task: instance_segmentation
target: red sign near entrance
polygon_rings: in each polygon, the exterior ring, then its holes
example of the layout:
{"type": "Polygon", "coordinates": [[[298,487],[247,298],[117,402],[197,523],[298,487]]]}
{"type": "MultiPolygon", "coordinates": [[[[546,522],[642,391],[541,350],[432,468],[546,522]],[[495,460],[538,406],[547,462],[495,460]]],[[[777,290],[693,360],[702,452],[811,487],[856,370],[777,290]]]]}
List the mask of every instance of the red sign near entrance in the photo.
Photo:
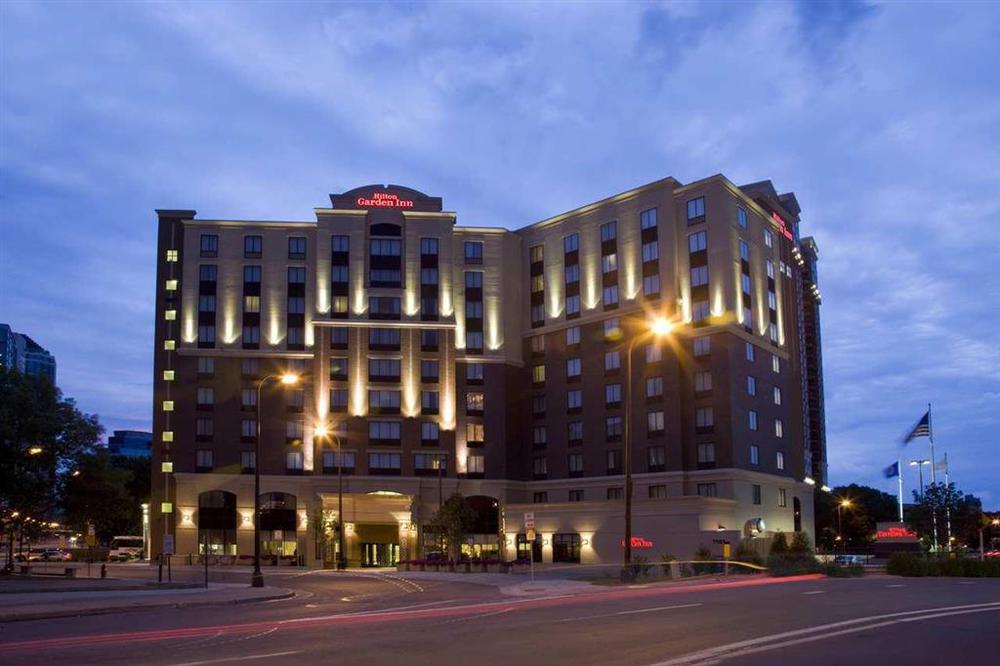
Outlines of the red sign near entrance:
{"type": "Polygon", "coordinates": [[[400,198],[397,194],[381,192],[374,192],[369,197],[359,196],[356,200],[357,206],[364,208],[381,207],[404,208],[414,208],[414,200],[404,199],[400,198]]]}
{"type": "Polygon", "coordinates": [[[893,526],[877,530],[876,537],[881,540],[887,539],[912,538],[917,538],[917,533],[904,526],[893,526]]]}
{"type": "MultiPolygon", "coordinates": [[[[634,549],[651,549],[653,546],[653,541],[640,537],[633,536],[631,539],[631,547],[634,549]]],[[[624,538],[620,541],[620,545],[623,549],[625,545],[624,538]]]]}

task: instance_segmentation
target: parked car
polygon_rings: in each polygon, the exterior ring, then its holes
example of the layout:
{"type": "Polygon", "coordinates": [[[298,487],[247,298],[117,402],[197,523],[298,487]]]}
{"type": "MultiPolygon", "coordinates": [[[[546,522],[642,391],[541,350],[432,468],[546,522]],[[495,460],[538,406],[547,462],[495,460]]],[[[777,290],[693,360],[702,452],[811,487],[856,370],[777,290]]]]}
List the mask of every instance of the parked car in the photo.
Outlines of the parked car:
{"type": "Polygon", "coordinates": [[[58,548],[32,548],[28,555],[28,561],[69,561],[73,558],[71,554],[58,548]]]}
{"type": "Polygon", "coordinates": [[[144,546],[144,540],[142,536],[114,536],[111,542],[109,554],[109,559],[113,561],[125,561],[142,557],[144,546]]]}
{"type": "Polygon", "coordinates": [[[862,555],[855,555],[843,554],[841,555],[837,555],[834,560],[835,564],[843,566],[857,565],[861,565],[865,564],[867,558],[862,555]]]}

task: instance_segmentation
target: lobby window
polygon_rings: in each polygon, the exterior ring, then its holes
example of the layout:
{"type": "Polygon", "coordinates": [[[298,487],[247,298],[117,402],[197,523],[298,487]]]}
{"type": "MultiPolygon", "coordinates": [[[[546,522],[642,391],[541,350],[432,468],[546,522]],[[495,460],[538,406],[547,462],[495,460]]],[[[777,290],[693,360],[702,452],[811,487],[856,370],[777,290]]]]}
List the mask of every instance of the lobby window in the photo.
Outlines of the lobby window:
{"type": "Polygon", "coordinates": [[[783,421],[780,419],[776,419],[774,425],[775,433],[775,437],[779,438],[783,438],[783,421]]]}
{"type": "Polygon", "coordinates": [[[697,446],[697,460],[699,465],[714,465],[715,461],[715,448],[713,443],[704,443],[697,446]]]}
{"type": "Polygon", "coordinates": [[[620,351],[616,350],[605,352],[604,361],[604,366],[605,372],[611,373],[616,372],[621,369],[621,356],[620,351]]]}
{"type": "Polygon", "coordinates": [[[751,431],[755,431],[758,430],[758,415],[756,411],[750,410],[748,413],[748,426],[751,431]]]}
{"type": "Polygon", "coordinates": [[[750,465],[759,465],[759,447],[756,445],[750,445],[750,465]]]}
{"type": "Polygon", "coordinates": [[[484,425],[481,423],[470,423],[472,422],[466,424],[466,441],[469,446],[474,446],[481,445],[485,442],[484,435],[484,425]]]}
{"type": "Polygon", "coordinates": [[[622,435],[623,427],[622,416],[611,416],[606,418],[606,438],[610,441],[620,440],[622,435]]]}
{"type": "Polygon", "coordinates": [[[466,241],[464,244],[464,259],[466,264],[470,264],[481,265],[483,262],[483,241],[466,241]]]}
{"type": "Polygon", "coordinates": [[[611,341],[618,340],[622,334],[622,330],[620,320],[618,317],[614,317],[605,320],[602,322],[604,337],[605,341],[611,341]]]}
{"type": "Polygon", "coordinates": [[[578,389],[567,391],[567,409],[571,412],[575,412],[582,409],[582,390],[578,389]]]}
{"type": "Polygon", "coordinates": [[[421,409],[422,413],[430,415],[439,413],[439,391],[421,391],[421,409]]]}
{"type": "Polygon", "coordinates": [[[421,381],[426,382],[437,382],[439,379],[439,361],[435,359],[423,359],[420,361],[421,375],[421,381]]]}
{"type": "Polygon", "coordinates": [[[647,414],[647,434],[652,437],[662,435],[664,431],[664,411],[654,411],[647,414]]]}
{"type": "Polygon", "coordinates": [[[747,211],[743,207],[739,207],[737,211],[738,224],[741,229],[748,229],[748,224],[747,211]]]}
{"type": "Polygon", "coordinates": [[[302,451],[291,451],[286,453],[286,473],[293,474],[301,474],[303,470],[304,457],[302,451]]]}
{"type": "Polygon", "coordinates": [[[544,385],[545,381],[545,366],[541,364],[532,366],[532,380],[535,385],[544,385]]]}
{"type": "Polygon", "coordinates": [[[663,484],[656,484],[648,486],[648,499],[667,499],[667,487],[663,484]]]}
{"type": "Polygon", "coordinates": [[[782,405],[782,390],[778,387],[773,387],[773,401],[775,405],[782,405]]]}
{"type": "Polygon", "coordinates": [[[786,490],[783,488],[778,488],[778,499],[777,503],[779,507],[787,507],[787,501],[786,490]]]}
{"type": "Polygon", "coordinates": [[[578,445],[582,443],[583,437],[583,421],[572,421],[567,424],[567,436],[570,445],[578,445]]]}
{"type": "Polygon", "coordinates": [[[579,345],[581,341],[581,330],[579,326],[574,326],[566,329],[565,334],[565,341],[567,346],[579,345]]]}
{"type": "Polygon", "coordinates": [[[582,502],[584,499],[584,491],[581,489],[572,489],[568,491],[568,502],[582,502]]]}
{"type": "Polygon", "coordinates": [[[398,453],[390,453],[380,452],[378,453],[368,453],[368,461],[369,473],[375,475],[397,475],[400,473],[401,461],[401,455],[398,453]]]}
{"type": "Polygon", "coordinates": [[[547,477],[547,459],[543,457],[537,457],[533,459],[533,474],[536,479],[547,477]]]}
{"type": "Polygon", "coordinates": [[[693,356],[704,356],[710,354],[710,337],[706,336],[703,336],[694,338],[693,343],[693,356]]]}
{"type": "Polygon", "coordinates": [[[350,250],[350,240],[348,236],[344,235],[333,235],[331,238],[331,253],[336,254],[347,254],[350,250]]]}
{"type": "Polygon", "coordinates": [[[691,277],[691,286],[695,287],[707,285],[709,281],[708,266],[704,264],[704,266],[693,267],[690,271],[691,277]]]}
{"type": "Polygon", "coordinates": [[[579,477],[583,475],[584,467],[583,455],[580,453],[573,453],[568,456],[568,471],[570,477],[579,477]]]}
{"type": "Polygon", "coordinates": [[[687,216],[688,224],[696,224],[704,221],[705,215],[705,200],[703,196],[687,201],[687,216]]]}
{"type": "Polygon", "coordinates": [[[206,449],[201,449],[196,451],[196,472],[207,472],[212,470],[214,466],[214,454],[212,450],[206,449]]]}
{"type": "Polygon", "coordinates": [[[439,425],[434,422],[426,421],[421,423],[421,443],[425,445],[436,445],[439,441],[439,425]]]}
{"type": "Polygon", "coordinates": [[[703,371],[695,373],[695,392],[702,393],[710,392],[712,389],[712,376],[711,372],[703,371]]]}
{"type": "Polygon", "coordinates": [[[646,395],[647,399],[656,399],[663,396],[663,378],[660,376],[646,378],[646,395]]]}
{"type": "Polygon", "coordinates": [[[614,240],[617,238],[617,221],[612,221],[601,225],[600,228],[600,237],[602,242],[614,240]]]}
{"type": "Polygon", "coordinates": [[[534,448],[544,448],[547,444],[547,431],[545,426],[534,426],[532,429],[532,443],[534,448]]]}
{"type": "Polygon", "coordinates": [[[200,256],[210,258],[218,256],[218,235],[210,234],[202,234],[200,237],[200,256]]]}
{"type": "Polygon", "coordinates": [[[622,452],[618,450],[608,450],[606,457],[608,474],[619,474],[622,470],[622,452]]]}
{"type": "Polygon", "coordinates": [[[747,394],[751,396],[755,396],[757,392],[756,387],[756,378],[752,376],[747,376],[746,383],[746,388],[747,394]]]}
{"type": "Polygon", "coordinates": [[[657,209],[655,208],[645,210],[640,213],[640,229],[642,230],[653,229],[657,227],[657,209]]]}
{"type": "Polygon", "coordinates": [[[437,238],[421,238],[420,243],[420,247],[421,255],[426,256],[434,256],[438,255],[439,243],[437,238]]]}
{"type": "Polygon", "coordinates": [[[752,484],[752,503],[755,505],[761,505],[762,501],[761,494],[761,486],[758,484],[752,484]]]}
{"type": "Polygon", "coordinates": [[[582,363],[580,358],[571,358],[567,360],[567,377],[571,379],[579,379],[582,372],[582,363]]]}
{"type": "Polygon", "coordinates": [[[293,260],[306,259],[306,238],[302,237],[288,237],[288,258],[293,260]]]}
{"type": "Polygon", "coordinates": [[[611,407],[620,406],[622,398],[621,384],[614,383],[616,384],[609,384],[605,386],[605,398],[606,406],[611,407]]]}
{"type": "Polygon", "coordinates": [[[747,361],[751,362],[755,362],[755,348],[753,344],[749,342],[745,342],[745,357],[747,361]]]}
{"type": "Polygon", "coordinates": [[[469,455],[467,458],[466,468],[467,466],[467,474],[472,475],[483,475],[485,471],[485,459],[483,455],[469,455]]]}
{"type": "Polygon", "coordinates": [[[785,458],[783,452],[776,452],[776,468],[779,470],[785,470],[785,458]]]}
{"type": "Polygon", "coordinates": [[[644,346],[644,355],[645,363],[648,364],[658,363],[662,361],[662,347],[655,343],[650,343],[644,346]]]}
{"type": "Polygon", "coordinates": [[[609,487],[606,491],[606,499],[614,501],[624,499],[624,489],[621,487],[609,487]]]}
{"type": "Polygon", "coordinates": [[[714,426],[714,413],[712,407],[702,407],[696,409],[696,429],[700,432],[710,432],[714,426]]]}
{"type": "Polygon", "coordinates": [[[532,500],[534,504],[543,504],[548,502],[548,493],[543,491],[541,492],[534,492],[532,500]]]}
{"type": "Polygon", "coordinates": [[[256,235],[244,236],[244,258],[260,258],[262,254],[262,236],[256,235]]]}
{"type": "Polygon", "coordinates": [[[703,230],[688,236],[689,253],[693,253],[706,250],[707,248],[707,233],[703,230]]]}
{"type": "Polygon", "coordinates": [[[249,472],[254,470],[256,466],[256,455],[254,451],[241,451],[241,470],[244,472],[249,472]]]}
{"type": "Polygon", "coordinates": [[[718,492],[716,483],[702,483],[697,485],[697,495],[705,497],[718,497],[718,492]]]}
{"type": "Polygon", "coordinates": [[[466,396],[466,411],[470,414],[481,414],[484,410],[484,393],[480,392],[468,392],[466,396]]]}
{"type": "Polygon", "coordinates": [[[648,471],[653,472],[663,471],[665,468],[665,447],[659,446],[656,446],[647,448],[647,461],[648,471]]]}
{"type": "Polygon", "coordinates": [[[579,250],[579,233],[575,233],[564,237],[563,241],[564,245],[564,253],[568,254],[579,250]]]}
{"type": "Polygon", "coordinates": [[[375,421],[373,420],[368,422],[369,430],[369,438],[372,444],[379,444],[383,443],[390,444],[399,444],[401,425],[399,421],[375,421]]]}

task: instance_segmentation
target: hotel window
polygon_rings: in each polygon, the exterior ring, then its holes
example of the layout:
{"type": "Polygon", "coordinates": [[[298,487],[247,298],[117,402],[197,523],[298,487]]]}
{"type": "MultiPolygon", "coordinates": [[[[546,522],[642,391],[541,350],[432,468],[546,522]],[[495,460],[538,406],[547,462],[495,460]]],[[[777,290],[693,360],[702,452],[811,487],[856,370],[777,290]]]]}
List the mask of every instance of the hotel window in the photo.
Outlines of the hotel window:
{"type": "Polygon", "coordinates": [[[533,459],[533,473],[536,478],[543,477],[547,475],[547,459],[543,457],[538,457],[533,459]]]}
{"type": "Polygon", "coordinates": [[[584,499],[584,491],[581,489],[573,489],[568,491],[568,502],[582,502],[584,499]]]}
{"type": "Polygon", "coordinates": [[[663,397],[663,378],[659,376],[651,377],[646,379],[646,395],[647,399],[653,399],[663,397]]]}
{"type": "Polygon", "coordinates": [[[175,370],[163,370],[163,381],[173,381],[175,378],[175,370]]]}
{"type": "Polygon", "coordinates": [[[215,342],[215,325],[200,325],[198,328],[198,343],[200,347],[207,347],[214,346],[215,342]]]}
{"type": "Polygon", "coordinates": [[[216,257],[218,253],[218,235],[202,234],[200,237],[200,256],[205,257],[216,257]]]}
{"type": "Polygon", "coordinates": [[[543,504],[548,502],[548,496],[547,492],[541,491],[543,492],[533,492],[533,504],[543,504]]]}
{"type": "Polygon", "coordinates": [[[529,338],[529,344],[530,350],[533,355],[540,355],[544,353],[544,335],[537,335],[529,338]]]}
{"type": "Polygon", "coordinates": [[[287,313],[292,314],[303,314],[305,310],[305,301],[304,297],[288,297],[287,302],[287,313]]]}
{"type": "Polygon", "coordinates": [[[776,452],[776,468],[779,470],[785,470],[785,460],[783,452],[776,452]]]}
{"type": "Polygon", "coordinates": [[[739,251],[741,260],[745,261],[749,261],[749,246],[747,242],[741,240],[739,243],[739,251]]]}
{"type": "Polygon", "coordinates": [[[779,507],[786,507],[787,503],[786,490],[783,488],[779,488],[778,491],[778,503],[777,501],[779,507]]]}
{"type": "Polygon", "coordinates": [[[241,359],[241,376],[248,378],[255,378],[259,377],[260,373],[259,359],[241,359]]]}
{"type": "Polygon", "coordinates": [[[306,269],[303,267],[289,267],[287,271],[287,280],[289,285],[298,284],[305,284],[306,278],[306,269]]]}
{"type": "Polygon", "coordinates": [[[199,312],[203,312],[207,313],[216,311],[216,295],[203,294],[199,296],[199,312]]]}
{"type": "Polygon", "coordinates": [[[622,331],[619,318],[615,317],[613,318],[607,319],[602,322],[604,336],[605,340],[616,340],[621,337],[622,331]]]}
{"type": "Polygon", "coordinates": [[[582,453],[573,453],[568,456],[568,466],[569,476],[574,477],[578,477],[583,475],[584,468],[583,457],[582,453]]]}
{"type": "Polygon", "coordinates": [[[427,382],[436,382],[440,376],[441,364],[435,359],[425,358],[420,360],[420,381],[427,382]]]}
{"type": "Polygon", "coordinates": [[[566,254],[579,250],[579,234],[575,233],[564,237],[564,251],[566,254]]]}
{"type": "Polygon", "coordinates": [[[582,409],[582,390],[578,389],[567,391],[567,410],[573,411],[582,409]]]}
{"type": "Polygon", "coordinates": [[[420,279],[422,285],[437,285],[439,282],[438,268],[421,268],[420,279]]]}
{"type": "Polygon", "coordinates": [[[196,451],[196,471],[203,472],[212,470],[214,463],[214,454],[212,450],[201,449],[196,451]]]}
{"type": "Polygon", "coordinates": [[[289,349],[295,347],[304,345],[304,327],[289,326],[287,330],[286,345],[289,349]]]}
{"type": "Polygon", "coordinates": [[[262,253],[262,236],[256,235],[244,237],[244,254],[245,258],[260,258],[262,253]]]}
{"type": "Polygon", "coordinates": [[[420,243],[420,247],[421,255],[430,256],[438,255],[438,248],[439,244],[437,238],[421,238],[420,243]]]}
{"type": "Polygon", "coordinates": [[[335,235],[331,237],[331,253],[349,253],[350,247],[350,241],[348,236],[344,235],[335,235]]]}
{"type": "Polygon", "coordinates": [[[692,224],[704,221],[705,213],[705,200],[703,196],[687,201],[687,219],[689,224],[692,224]]]}
{"type": "Polygon", "coordinates": [[[254,295],[246,295],[243,299],[243,314],[260,314],[260,296],[254,295]]]}
{"type": "Polygon", "coordinates": [[[306,238],[302,237],[288,237],[288,259],[305,259],[306,255],[306,238]]]}
{"type": "Polygon", "coordinates": [[[439,411],[439,391],[421,391],[421,411],[425,414],[437,414],[439,411]]]}
{"type": "Polygon", "coordinates": [[[661,287],[660,279],[659,275],[656,274],[652,275],[643,276],[642,288],[643,286],[643,295],[649,297],[654,297],[659,295],[661,287]]]}
{"type": "Polygon", "coordinates": [[[544,245],[535,245],[530,247],[529,252],[530,263],[539,263],[543,262],[544,258],[544,245]]]}
{"type": "Polygon", "coordinates": [[[218,276],[218,267],[215,265],[199,265],[199,282],[217,282],[218,276]]]}
{"type": "Polygon", "coordinates": [[[336,451],[326,451],[323,455],[323,463],[324,471],[336,471],[338,467],[342,467],[344,472],[350,473],[354,470],[356,463],[356,456],[355,452],[336,451]]]}
{"type": "Polygon", "coordinates": [[[164,400],[162,403],[162,410],[165,412],[170,412],[174,411],[174,402],[171,400],[164,400]]]}
{"type": "Polygon", "coordinates": [[[484,342],[484,336],[482,331],[466,331],[465,342],[466,340],[466,351],[469,353],[482,353],[484,342]]]}
{"type": "Polygon", "coordinates": [[[372,296],[369,299],[369,318],[390,318],[399,319],[401,312],[401,299],[398,297],[372,296]]]}
{"type": "Polygon", "coordinates": [[[197,372],[199,376],[213,376],[215,372],[215,367],[214,358],[210,357],[198,357],[198,365],[197,372]]]}
{"type": "Polygon", "coordinates": [[[582,443],[583,435],[583,425],[582,421],[570,421],[567,426],[567,436],[570,444],[573,445],[582,443]]]}
{"type": "Polygon", "coordinates": [[[466,443],[470,446],[482,445],[485,441],[484,436],[484,425],[481,423],[470,423],[472,422],[466,424],[466,443]]]}
{"type": "Polygon", "coordinates": [[[701,465],[715,464],[715,449],[713,443],[698,444],[697,450],[698,462],[701,465]]]}
{"type": "Polygon", "coordinates": [[[465,271],[464,275],[465,277],[465,287],[468,289],[481,289],[483,286],[483,277],[484,273],[481,271],[465,271]]]}
{"type": "Polygon", "coordinates": [[[782,405],[782,390],[778,387],[773,387],[773,401],[775,405],[782,405]]]}
{"type": "Polygon", "coordinates": [[[695,392],[710,392],[712,389],[712,373],[705,371],[696,372],[695,377],[695,392]]]}
{"type": "Polygon", "coordinates": [[[171,339],[166,339],[168,340],[164,340],[164,351],[172,351],[176,349],[176,341],[171,339]]]}
{"type": "Polygon", "coordinates": [[[369,347],[384,350],[398,350],[400,346],[400,330],[388,328],[370,328],[368,331],[368,341],[369,347]]]}
{"type": "Polygon", "coordinates": [[[696,233],[688,236],[689,248],[689,253],[693,253],[706,250],[707,246],[707,233],[704,231],[700,231],[696,233]]]}
{"type": "Polygon", "coordinates": [[[617,450],[608,450],[606,458],[608,474],[614,474],[621,473],[622,466],[621,457],[621,451],[617,450]]]}
{"type": "Polygon", "coordinates": [[[330,380],[337,381],[346,381],[348,377],[348,359],[345,357],[332,357],[330,360],[330,380]]]}
{"type": "Polygon", "coordinates": [[[370,253],[372,257],[401,257],[401,241],[393,239],[370,239],[369,244],[370,253]]]}
{"type": "Polygon", "coordinates": [[[383,443],[392,444],[398,444],[400,439],[400,432],[401,424],[397,421],[375,421],[373,420],[368,422],[369,438],[373,444],[383,443]]]}
{"type": "Polygon", "coordinates": [[[603,301],[605,309],[616,307],[619,303],[619,290],[617,284],[603,288],[603,301]]]}
{"type": "Polygon", "coordinates": [[[712,407],[696,408],[696,428],[700,431],[706,431],[712,429],[714,426],[714,412],[712,407]]]}
{"type": "Polygon", "coordinates": [[[758,415],[756,411],[750,410],[748,413],[748,426],[751,431],[755,431],[758,430],[758,415]]]}
{"type": "Polygon", "coordinates": [[[658,362],[662,361],[662,347],[655,343],[651,343],[644,346],[644,356],[646,364],[658,363],[658,362]]]}
{"type": "Polygon", "coordinates": [[[702,322],[707,320],[711,317],[710,305],[708,301],[698,301],[692,304],[692,318],[694,322],[702,322]]]}
{"type": "Polygon", "coordinates": [[[537,417],[545,415],[546,409],[546,399],[544,394],[532,396],[532,414],[537,417]]]}
{"type": "Polygon", "coordinates": [[[756,445],[750,445],[750,465],[759,465],[759,447],[756,445]]]}
{"type": "Polygon", "coordinates": [[[300,421],[291,420],[293,421],[286,421],[286,439],[289,443],[300,441],[303,437],[303,423],[300,421]]]}
{"type": "Polygon", "coordinates": [[[761,505],[761,486],[757,484],[752,484],[752,503],[755,505],[761,505]]]}
{"type": "Polygon", "coordinates": [[[421,440],[422,444],[437,444],[439,440],[439,425],[434,422],[426,421],[421,423],[421,440]]]}
{"type": "Polygon", "coordinates": [[[544,289],[544,276],[540,275],[536,275],[531,277],[531,293],[541,293],[544,289]]]}
{"type": "Polygon", "coordinates": [[[302,451],[291,451],[286,453],[286,473],[290,473],[294,474],[301,473],[303,470],[304,457],[302,451]]]}
{"type": "Polygon", "coordinates": [[[621,369],[621,355],[619,350],[605,352],[604,361],[604,366],[605,372],[611,373],[616,372],[621,369]]]}
{"type": "Polygon", "coordinates": [[[755,377],[751,376],[747,376],[746,390],[748,395],[755,396],[756,394],[756,381],[755,377]]]}
{"type": "Polygon", "coordinates": [[[532,367],[532,379],[534,384],[539,385],[544,384],[545,380],[545,366],[540,364],[532,367]]]}
{"type": "Polygon", "coordinates": [[[704,356],[710,354],[710,337],[706,336],[703,336],[694,338],[693,343],[693,356],[704,356]]]}
{"type": "Polygon", "coordinates": [[[466,395],[466,409],[467,413],[476,414],[481,414],[484,410],[484,393],[480,392],[468,392],[466,395]]]}
{"type": "Polygon", "coordinates": [[[780,358],[776,355],[772,355],[772,368],[773,372],[777,374],[780,373],[780,358]]]}
{"type": "Polygon", "coordinates": [[[464,258],[466,264],[483,264],[483,241],[466,241],[464,244],[464,258]]]}
{"type": "Polygon", "coordinates": [[[751,362],[755,361],[755,348],[753,344],[749,342],[745,342],[745,357],[747,361],[751,362]]]}
{"type": "Polygon", "coordinates": [[[176,291],[178,286],[178,280],[174,279],[169,279],[165,281],[165,291],[176,291]]]}
{"type": "Polygon", "coordinates": [[[606,495],[607,500],[622,500],[624,497],[624,489],[621,487],[611,487],[607,488],[606,495]]]}
{"type": "Polygon", "coordinates": [[[611,407],[620,405],[622,399],[621,390],[621,384],[614,383],[616,384],[609,384],[605,386],[605,394],[606,406],[611,407]]]}
{"type": "Polygon", "coordinates": [[[368,390],[369,410],[374,413],[398,413],[400,408],[400,391],[390,390],[368,390]]]}
{"type": "Polygon", "coordinates": [[[333,349],[346,349],[349,344],[349,329],[345,327],[337,327],[330,329],[330,347],[333,349]]]}
{"type": "Polygon", "coordinates": [[[196,421],[196,441],[209,441],[213,438],[214,432],[214,421],[210,418],[198,418],[196,421]]]}
{"type": "Polygon", "coordinates": [[[178,250],[174,249],[167,249],[166,252],[166,261],[169,263],[173,263],[178,261],[178,250]]]}
{"type": "Polygon", "coordinates": [[[566,312],[567,316],[579,315],[581,306],[581,300],[579,295],[573,295],[566,298],[566,312]]]}
{"type": "Polygon", "coordinates": [[[751,279],[749,275],[745,273],[741,273],[741,286],[742,292],[746,295],[751,295],[751,279]]]}
{"type": "Polygon", "coordinates": [[[484,456],[480,455],[469,455],[467,458],[467,473],[470,474],[483,475],[485,470],[484,456]]]}
{"type": "Polygon", "coordinates": [[[665,447],[659,446],[655,446],[647,448],[647,463],[649,471],[662,471],[665,467],[665,447]]]}
{"type": "Polygon", "coordinates": [[[534,426],[532,429],[532,442],[534,448],[544,448],[547,443],[547,430],[545,426],[534,426]]]}
{"type": "Polygon", "coordinates": [[[602,255],[601,259],[602,273],[606,274],[614,272],[618,270],[617,253],[610,253],[612,254],[602,255]]]}
{"type": "Polygon", "coordinates": [[[705,483],[701,484],[697,484],[697,495],[705,497],[717,497],[718,495],[717,487],[716,483],[705,483]]]}
{"type": "Polygon", "coordinates": [[[648,499],[667,499],[667,489],[665,484],[656,484],[648,486],[648,499]]]}
{"type": "Polygon", "coordinates": [[[579,326],[572,326],[574,327],[567,328],[565,332],[565,342],[567,346],[579,345],[581,340],[581,331],[579,326]]]}
{"type": "Polygon", "coordinates": [[[545,317],[545,307],[541,304],[531,306],[531,316],[532,326],[536,327],[544,325],[545,317]]]}
{"type": "Polygon", "coordinates": [[[435,329],[422,329],[420,334],[421,346],[421,351],[437,351],[439,347],[439,331],[435,329]]]}
{"type": "Polygon", "coordinates": [[[198,387],[197,392],[197,405],[199,408],[212,407],[214,404],[214,389],[210,387],[198,387]]]}
{"type": "Polygon", "coordinates": [[[776,438],[783,438],[783,423],[781,419],[776,419],[774,424],[775,434],[776,438]]]}
{"type": "Polygon", "coordinates": [[[241,422],[241,439],[245,441],[252,441],[256,439],[257,433],[257,421],[254,419],[243,419],[241,422]]]}
{"type": "Polygon", "coordinates": [[[773,247],[773,233],[768,229],[764,229],[764,242],[765,246],[770,248],[773,247]]]}
{"type": "Polygon", "coordinates": [[[774,322],[770,323],[768,328],[769,336],[769,340],[774,344],[778,344],[778,331],[777,326],[774,322]]]}
{"type": "Polygon", "coordinates": [[[465,313],[466,319],[483,319],[483,303],[480,301],[466,301],[465,313]]]}
{"type": "Polygon", "coordinates": [[[376,381],[391,381],[398,382],[400,375],[400,360],[396,359],[377,359],[373,358],[368,360],[368,370],[369,380],[376,381]]]}
{"type": "Polygon", "coordinates": [[[617,221],[612,221],[601,225],[600,230],[600,237],[602,242],[614,240],[617,238],[617,221]]]}
{"type": "Polygon", "coordinates": [[[577,379],[581,376],[582,368],[581,359],[577,358],[571,358],[567,360],[567,377],[571,379],[575,378],[577,379]]]}
{"type": "Polygon", "coordinates": [[[691,286],[695,287],[707,285],[709,281],[708,270],[708,265],[691,268],[690,272],[691,276],[691,286]]]}
{"type": "Polygon", "coordinates": [[[654,411],[647,414],[647,434],[650,436],[655,436],[663,434],[664,430],[664,411],[654,411]]]}
{"type": "Polygon", "coordinates": [[[653,208],[640,212],[640,229],[643,230],[655,228],[657,227],[657,208],[653,208]]]}
{"type": "Polygon", "coordinates": [[[466,380],[467,384],[482,384],[484,380],[484,364],[480,363],[470,363],[466,365],[466,380]]]}
{"type": "Polygon", "coordinates": [[[621,438],[623,429],[623,421],[621,416],[611,416],[606,418],[606,438],[612,442],[621,438]]]}
{"type": "Polygon", "coordinates": [[[774,264],[769,260],[765,261],[766,270],[766,274],[768,278],[772,280],[775,278],[774,271],[774,264]]]}
{"type": "Polygon", "coordinates": [[[772,291],[768,291],[768,306],[770,310],[776,310],[776,294],[772,291]]]}
{"type": "Polygon", "coordinates": [[[243,274],[243,281],[246,283],[261,283],[261,266],[249,265],[244,267],[243,274]]]}
{"type": "Polygon", "coordinates": [[[654,241],[642,245],[641,251],[642,261],[645,262],[649,262],[658,260],[658,243],[654,241]]]}
{"type": "Polygon", "coordinates": [[[346,411],[348,404],[348,389],[330,389],[330,410],[338,413],[346,411]]]}
{"type": "Polygon", "coordinates": [[[401,461],[401,455],[397,453],[369,453],[368,458],[369,473],[374,475],[379,474],[386,474],[395,475],[400,473],[401,461]]]}
{"type": "Polygon", "coordinates": [[[241,468],[243,472],[254,471],[256,464],[256,455],[254,451],[241,451],[241,468]]]}
{"type": "Polygon", "coordinates": [[[747,213],[745,209],[739,206],[738,211],[738,224],[740,228],[744,229],[748,229],[748,224],[747,213]]]}
{"type": "Polygon", "coordinates": [[[580,278],[580,268],[579,264],[573,264],[565,267],[564,271],[565,275],[565,282],[568,284],[579,282],[580,278]]]}

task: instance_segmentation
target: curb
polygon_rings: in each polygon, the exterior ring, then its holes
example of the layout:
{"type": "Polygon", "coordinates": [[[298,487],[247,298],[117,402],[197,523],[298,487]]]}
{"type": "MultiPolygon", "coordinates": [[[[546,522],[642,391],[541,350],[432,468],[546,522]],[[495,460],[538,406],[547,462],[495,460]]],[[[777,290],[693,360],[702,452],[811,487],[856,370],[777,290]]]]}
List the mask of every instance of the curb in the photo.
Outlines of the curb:
{"type": "Polygon", "coordinates": [[[77,617],[99,615],[124,612],[140,612],[148,610],[157,610],[169,608],[189,608],[219,606],[236,605],[283,600],[296,596],[295,591],[279,588],[281,590],[267,596],[219,601],[168,602],[139,605],[108,606],[75,610],[30,612],[4,615],[0,615],[0,625],[14,622],[77,617]]]}

